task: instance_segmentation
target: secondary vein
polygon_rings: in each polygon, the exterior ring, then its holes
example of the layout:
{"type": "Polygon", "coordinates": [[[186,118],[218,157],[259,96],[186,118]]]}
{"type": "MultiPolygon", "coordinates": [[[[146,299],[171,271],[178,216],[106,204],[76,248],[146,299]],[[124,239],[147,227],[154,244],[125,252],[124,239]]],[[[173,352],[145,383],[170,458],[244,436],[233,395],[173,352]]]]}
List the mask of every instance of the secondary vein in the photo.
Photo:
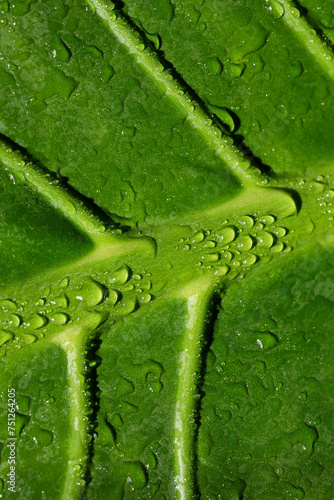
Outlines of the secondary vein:
{"type": "MultiPolygon", "coordinates": [[[[94,6],[96,13],[101,19],[103,23],[127,49],[129,53],[136,57],[137,62],[150,74],[156,83],[163,86],[165,92],[178,107],[183,109],[187,115],[187,119],[203,138],[208,146],[215,151],[217,156],[222,160],[227,167],[240,181],[244,185],[254,185],[256,182],[254,169],[251,168],[251,163],[237,148],[229,136],[222,134],[221,130],[213,124],[212,120],[207,114],[200,104],[192,100],[185,90],[171,74],[166,70],[154,51],[145,46],[144,42],[139,33],[130,26],[125,18],[119,12],[115,12],[113,5],[104,3],[100,0],[91,0],[90,4],[94,6]],[[249,168],[251,172],[246,172],[249,168]]],[[[255,169],[257,174],[261,174],[255,169]]]]}

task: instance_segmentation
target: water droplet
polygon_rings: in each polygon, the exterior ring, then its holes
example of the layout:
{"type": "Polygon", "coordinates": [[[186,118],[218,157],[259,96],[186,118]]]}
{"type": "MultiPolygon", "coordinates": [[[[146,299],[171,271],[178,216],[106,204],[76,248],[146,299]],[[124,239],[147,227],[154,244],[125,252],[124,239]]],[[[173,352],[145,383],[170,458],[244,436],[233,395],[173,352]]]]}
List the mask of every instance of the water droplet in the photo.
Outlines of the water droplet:
{"type": "Polygon", "coordinates": [[[48,319],[44,316],[38,313],[35,313],[30,319],[27,325],[28,326],[33,330],[35,330],[43,327],[48,323],[48,319]]]}
{"type": "Polygon", "coordinates": [[[215,241],[211,240],[207,240],[204,245],[204,248],[214,248],[218,245],[217,244],[215,241]]]}
{"type": "Polygon", "coordinates": [[[224,276],[229,273],[230,267],[225,264],[221,265],[223,266],[219,266],[215,274],[217,274],[219,276],[224,276]]]}
{"type": "Polygon", "coordinates": [[[242,235],[237,238],[236,242],[238,250],[244,251],[248,251],[252,248],[254,243],[252,237],[251,237],[248,235],[242,235]]]}
{"type": "Polygon", "coordinates": [[[269,248],[270,248],[273,246],[274,242],[274,238],[272,234],[268,232],[262,231],[257,235],[258,241],[258,245],[262,247],[269,248]]]}
{"type": "Polygon", "coordinates": [[[275,347],[279,342],[279,341],[278,337],[274,334],[270,332],[258,332],[256,340],[256,342],[259,348],[265,350],[271,349],[275,347]]]}
{"type": "Polygon", "coordinates": [[[253,217],[246,215],[239,218],[239,222],[241,225],[243,229],[248,231],[252,229],[254,225],[254,221],[253,217]]]}
{"type": "Polygon", "coordinates": [[[37,337],[35,335],[21,332],[19,333],[21,334],[17,335],[19,339],[23,341],[26,344],[32,344],[37,341],[37,337]]]}
{"type": "Polygon", "coordinates": [[[279,253],[283,251],[284,247],[284,244],[280,241],[278,241],[275,245],[271,247],[271,252],[275,253],[279,253]]]}
{"type": "Polygon", "coordinates": [[[287,233],[287,230],[285,228],[281,227],[278,227],[273,230],[273,231],[276,236],[280,238],[284,237],[287,233]]]}
{"type": "Polygon", "coordinates": [[[63,313],[59,312],[61,313],[57,313],[50,317],[50,321],[54,324],[58,326],[62,326],[68,323],[68,322],[70,318],[67,314],[63,313]]]}
{"type": "Polygon", "coordinates": [[[200,230],[194,235],[191,241],[193,244],[199,243],[203,241],[205,237],[203,230],[200,230]]]}
{"type": "Polygon", "coordinates": [[[118,291],[116,291],[110,288],[108,296],[108,301],[111,305],[115,305],[119,299],[119,295],[118,291]]]}
{"type": "Polygon", "coordinates": [[[111,282],[112,284],[123,285],[127,282],[129,278],[131,273],[129,267],[125,265],[113,273],[113,278],[112,276],[111,282]]]}
{"type": "Polygon", "coordinates": [[[137,306],[137,301],[136,297],[131,297],[133,298],[124,298],[121,302],[120,301],[115,309],[114,315],[118,316],[125,316],[131,313],[136,310],[137,306]]]}
{"type": "Polygon", "coordinates": [[[152,295],[150,293],[146,293],[144,294],[140,297],[141,301],[142,302],[147,303],[151,301],[152,299],[152,295]]]}
{"type": "Polygon", "coordinates": [[[34,426],[30,431],[33,435],[33,439],[38,446],[43,448],[49,446],[53,441],[53,432],[50,431],[37,426],[34,426]]]}
{"type": "Polygon", "coordinates": [[[284,7],[279,1],[275,0],[269,0],[268,3],[269,5],[269,9],[277,19],[279,19],[283,17],[285,12],[285,8],[284,7]]]}
{"type": "Polygon", "coordinates": [[[272,225],[276,220],[276,218],[272,215],[266,215],[264,216],[259,218],[260,222],[261,222],[266,226],[272,225]]]}
{"type": "Polygon", "coordinates": [[[68,287],[70,281],[68,277],[66,277],[62,279],[58,285],[59,288],[64,288],[68,287]]]}
{"type": "Polygon", "coordinates": [[[22,322],[21,317],[16,314],[11,314],[8,319],[9,321],[9,325],[12,327],[16,328],[20,326],[21,322],[22,322]]]}
{"type": "Polygon", "coordinates": [[[137,281],[140,281],[142,278],[143,277],[139,274],[133,274],[133,279],[137,281]]]}
{"type": "Polygon", "coordinates": [[[217,231],[217,233],[216,233],[219,239],[223,244],[227,244],[233,241],[236,237],[236,231],[234,227],[228,226],[229,227],[224,227],[217,231]]]}
{"type": "Polygon", "coordinates": [[[3,299],[1,300],[0,301],[0,308],[4,310],[6,312],[12,311],[16,311],[17,310],[17,306],[15,302],[9,299],[3,299]]]}
{"type": "Polygon", "coordinates": [[[208,263],[212,263],[217,262],[220,258],[220,254],[217,252],[209,254],[207,254],[203,255],[202,258],[203,261],[208,263]]]}
{"type": "Polygon", "coordinates": [[[15,417],[15,431],[16,437],[19,437],[22,433],[23,430],[30,420],[30,416],[21,414],[22,413],[16,412],[15,417]]]}
{"type": "Polygon", "coordinates": [[[122,292],[126,292],[134,290],[135,287],[134,286],[132,283],[126,283],[122,288],[122,292]]]}
{"type": "Polygon", "coordinates": [[[3,330],[0,330],[0,347],[6,343],[12,341],[14,337],[14,334],[11,332],[3,330]]]}
{"type": "Polygon", "coordinates": [[[245,256],[243,260],[242,259],[242,264],[247,267],[249,267],[253,265],[257,262],[257,256],[254,255],[254,254],[250,254],[246,256],[245,256]]]}
{"type": "Polygon", "coordinates": [[[67,296],[64,294],[50,300],[50,304],[54,305],[56,307],[63,308],[67,308],[69,303],[67,296]]]}

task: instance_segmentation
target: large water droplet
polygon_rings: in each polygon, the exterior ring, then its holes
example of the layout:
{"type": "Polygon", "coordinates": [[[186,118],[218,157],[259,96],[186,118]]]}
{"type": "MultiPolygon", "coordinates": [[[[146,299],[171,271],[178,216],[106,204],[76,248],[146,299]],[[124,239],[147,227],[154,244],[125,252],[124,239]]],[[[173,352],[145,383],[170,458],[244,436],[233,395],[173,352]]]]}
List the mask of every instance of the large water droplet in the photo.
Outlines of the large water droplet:
{"type": "Polygon", "coordinates": [[[47,318],[44,316],[38,313],[36,313],[31,317],[27,326],[29,325],[29,326],[32,330],[36,330],[45,326],[48,322],[47,318]]]}
{"type": "Polygon", "coordinates": [[[273,246],[274,242],[274,238],[272,234],[268,232],[264,231],[261,231],[258,235],[258,244],[259,246],[267,248],[271,248],[273,246]]]}
{"type": "Polygon", "coordinates": [[[3,330],[0,330],[0,347],[6,343],[12,341],[14,337],[14,335],[12,332],[3,330]]]}
{"type": "Polygon", "coordinates": [[[200,230],[192,237],[191,242],[192,243],[194,244],[199,243],[203,241],[205,237],[203,230],[200,230]]]}
{"type": "Polygon", "coordinates": [[[130,268],[125,265],[113,273],[111,281],[112,286],[113,285],[124,285],[128,280],[131,274],[130,268]]]}
{"type": "Polygon", "coordinates": [[[253,247],[254,243],[254,242],[251,236],[247,235],[242,235],[237,238],[236,242],[238,250],[243,251],[241,252],[248,251],[253,247]]]}
{"type": "Polygon", "coordinates": [[[10,327],[16,328],[19,327],[22,321],[20,316],[16,314],[11,314],[8,319],[10,327]]]}
{"type": "Polygon", "coordinates": [[[0,308],[4,310],[6,312],[12,311],[16,311],[17,310],[17,306],[15,302],[9,299],[3,299],[1,300],[0,301],[0,308]]]}
{"type": "Polygon", "coordinates": [[[219,239],[224,245],[229,243],[233,241],[236,237],[236,231],[234,227],[228,226],[229,227],[224,227],[216,232],[217,235],[219,239]]]}
{"type": "Polygon", "coordinates": [[[269,8],[269,9],[277,19],[279,19],[283,17],[285,12],[285,8],[284,7],[279,1],[275,0],[268,0],[269,8]]]}
{"type": "Polygon", "coordinates": [[[254,225],[254,221],[253,217],[246,215],[239,218],[239,222],[244,230],[248,231],[252,229],[254,225]]]}
{"type": "Polygon", "coordinates": [[[50,317],[50,321],[57,326],[62,326],[68,323],[68,322],[70,318],[67,314],[60,312],[59,312],[50,317]]]}
{"type": "Polygon", "coordinates": [[[207,263],[212,263],[217,262],[220,258],[220,254],[217,252],[216,252],[209,254],[205,254],[202,256],[202,260],[207,263]]]}

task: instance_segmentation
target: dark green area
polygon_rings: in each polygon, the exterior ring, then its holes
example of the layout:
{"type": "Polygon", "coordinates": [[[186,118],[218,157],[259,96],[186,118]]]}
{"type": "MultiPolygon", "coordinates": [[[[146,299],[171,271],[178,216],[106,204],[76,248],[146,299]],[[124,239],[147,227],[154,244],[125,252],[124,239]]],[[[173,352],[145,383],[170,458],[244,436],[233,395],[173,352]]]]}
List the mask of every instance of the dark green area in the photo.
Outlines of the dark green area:
{"type": "Polygon", "coordinates": [[[98,382],[101,392],[97,431],[98,436],[94,446],[94,467],[92,471],[93,479],[89,487],[88,498],[110,499],[110,492],[113,492],[113,499],[169,499],[176,498],[176,494],[173,470],[173,433],[176,405],[177,373],[186,313],[185,305],[181,300],[158,300],[122,320],[101,335],[102,345],[98,353],[103,360],[98,372],[98,382]]]}
{"type": "Polygon", "coordinates": [[[27,185],[16,178],[2,167],[0,171],[0,258],[1,262],[0,285],[3,288],[11,284],[22,282],[44,272],[48,269],[58,267],[70,262],[75,261],[88,252],[93,247],[87,236],[77,230],[62,214],[60,209],[55,209],[37,192],[32,191],[27,185]]]}
{"type": "MultiPolygon", "coordinates": [[[[164,56],[212,112],[234,129],[235,137],[244,138],[245,143],[262,162],[278,172],[303,173],[308,169],[316,170],[332,163],[334,147],[334,114],[327,111],[333,110],[332,78],[321,67],[318,60],[323,60],[322,49],[312,56],[306,46],[312,36],[305,33],[303,42],[295,29],[287,25],[284,16],[280,17],[278,13],[285,10],[277,0],[215,0],[211,1],[195,0],[176,1],[162,0],[124,0],[124,9],[147,33],[159,36],[162,42],[160,49],[164,56]]],[[[325,2],[328,13],[333,2],[325,2]]]]}
{"type": "Polygon", "coordinates": [[[334,423],[333,328],[334,314],[333,310],[334,290],[333,252],[324,251],[319,245],[305,252],[293,255],[251,274],[242,281],[231,285],[222,301],[222,310],[214,328],[213,341],[207,360],[207,373],[205,378],[198,449],[199,481],[203,499],[235,499],[242,494],[245,499],[264,499],[285,500],[289,498],[330,498],[333,490],[334,423]]]}
{"type": "Polygon", "coordinates": [[[63,350],[55,344],[46,345],[42,351],[36,343],[17,352],[14,358],[2,359],[0,378],[1,384],[0,435],[1,462],[0,469],[0,493],[3,486],[3,498],[42,498],[51,499],[59,498],[67,470],[68,450],[68,442],[71,429],[69,410],[68,390],[67,361],[63,350]],[[9,433],[7,425],[8,411],[8,389],[14,389],[16,402],[15,429],[15,452],[16,494],[8,491],[8,483],[4,483],[9,471],[8,459],[9,455],[9,433]],[[12,369],[15,362],[15,370],[12,369]]]}
{"type": "Polygon", "coordinates": [[[334,4],[333,0],[299,0],[298,5],[300,6],[303,13],[318,32],[322,34],[332,43],[334,42],[334,4]]]}
{"type": "Polygon", "coordinates": [[[82,2],[53,2],[31,2],[28,12],[22,16],[11,10],[3,15],[5,22],[1,29],[0,51],[6,56],[0,65],[5,76],[0,95],[0,131],[25,148],[47,168],[68,177],[71,185],[94,201],[101,207],[132,224],[170,219],[219,204],[236,194],[240,189],[240,185],[231,172],[187,120],[188,112],[177,105],[150,73],[137,63],[134,57],[82,2]]]}

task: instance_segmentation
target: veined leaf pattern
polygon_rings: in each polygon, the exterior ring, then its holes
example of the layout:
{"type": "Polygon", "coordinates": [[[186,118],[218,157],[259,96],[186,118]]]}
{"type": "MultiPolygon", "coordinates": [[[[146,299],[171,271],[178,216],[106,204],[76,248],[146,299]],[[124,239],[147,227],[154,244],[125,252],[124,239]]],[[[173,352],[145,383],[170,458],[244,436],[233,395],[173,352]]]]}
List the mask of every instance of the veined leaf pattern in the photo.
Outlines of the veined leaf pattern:
{"type": "Polygon", "coordinates": [[[333,101],[332,2],[272,0],[264,2],[183,0],[104,2],[97,0],[75,2],[58,0],[13,2],[1,1],[0,67],[0,161],[1,167],[0,232],[3,267],[0,279],[1,435],[0,495],[4,498],[179,499],[329,498],[332,490],[333,376],[331,372],[334,283],[332,260],[334,182],[332,174],[333,140],[333,101]],[[8,425],[7,389],[16,390],[15,440],[8,425]],[[10,443],[15,441],[15,494],[10,489],[10,443]]]}

